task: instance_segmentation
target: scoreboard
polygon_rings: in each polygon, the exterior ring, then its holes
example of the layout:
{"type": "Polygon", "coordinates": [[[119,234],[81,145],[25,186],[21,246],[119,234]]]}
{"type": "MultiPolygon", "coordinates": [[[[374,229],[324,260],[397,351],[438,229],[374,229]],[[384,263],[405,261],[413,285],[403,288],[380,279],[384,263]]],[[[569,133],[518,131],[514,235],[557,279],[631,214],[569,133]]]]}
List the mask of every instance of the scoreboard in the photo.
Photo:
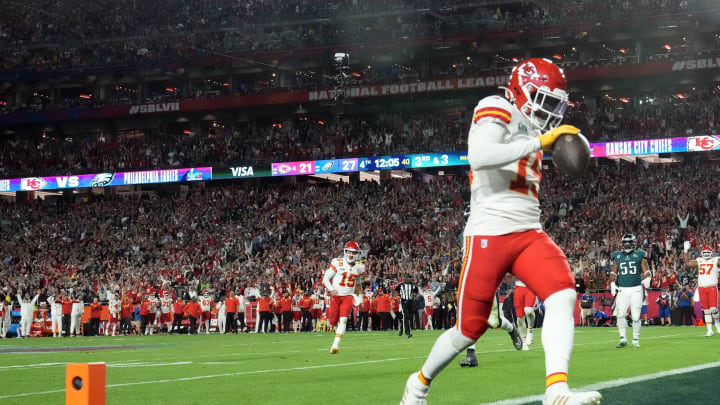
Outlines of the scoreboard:
{"type": "Polygon", "coordinates": [[[381,170],[395,170],[438,167],[467,165],[467,152],[449,152],[445,153],[434,153],[399,155],[353,158],[322,160],[272,163],[272,176],[309,175],[307,174],[341,173],[361,172],[381,170]]]}
{"type": "MultiPolygon", "coordinates": [[[[299,161],[269,163],[256,161],[230,166],[178,168],[159,170],[147,170],[127,172],[110,172],[86,174],[71,174],[54,176],[0,179],[0,192],[33,191],[116,186],[249,178],[322,174],[327,173],[342,173],[446,167],[468,165],[467,152],[449,152],[441,153],[432,152],[428,153],[299,161]]],[[[595,158],[709,151],[720,150],[720,135],[701,135],[688,137],[630,140],[623,141],[590,143],[591,157],[595,158]]],[[[543,159],[549,159],[550,155],[546,154],[543,159]]]]}

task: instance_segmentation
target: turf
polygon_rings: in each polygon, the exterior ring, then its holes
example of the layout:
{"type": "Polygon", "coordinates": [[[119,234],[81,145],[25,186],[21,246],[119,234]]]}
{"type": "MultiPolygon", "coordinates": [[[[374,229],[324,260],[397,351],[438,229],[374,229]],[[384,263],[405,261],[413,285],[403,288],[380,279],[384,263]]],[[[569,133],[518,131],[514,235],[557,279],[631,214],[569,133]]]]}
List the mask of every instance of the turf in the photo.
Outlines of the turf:
{"type": "MultiPolygon", "coordinates": [[[[334,336],[330,333],[302,334],[270,334],[121,337],[7,339],[0,341],[0,400],[1,404],[63,403],[65,362],[107,362],[107,404],[209,404],[231,401],[246,404],[316,404],[329,401],[345,404],[398,404],[407,376],[421,366],[440,331],[417,331],[410,340],[390,332],[347,333],[336,356],[327,352],[334,336]]],[[[642,348],[616,349],[617,333],[614,328],[577,328],[569,375],[571,388],[600,382],[708,363],[720,360],[720,336],[705,339],[703,327],[643,328],[642,348]]],[[[477,349],[480,368],[460,369],[456,360],[436,379],[428,399],[431,404],[480,404],[543,393],[544,387],[544,358],[538,333],[530,352],[514,351],[506,332],[490,331],[479,342],[477,349]]],[[[664,403],[687,401],[686,396],[709,390],[708,381],[718,381],[720,370],[714,368],[605,390],[606,403],[640,403],[637,397],[662,398],[664,403]]]]}

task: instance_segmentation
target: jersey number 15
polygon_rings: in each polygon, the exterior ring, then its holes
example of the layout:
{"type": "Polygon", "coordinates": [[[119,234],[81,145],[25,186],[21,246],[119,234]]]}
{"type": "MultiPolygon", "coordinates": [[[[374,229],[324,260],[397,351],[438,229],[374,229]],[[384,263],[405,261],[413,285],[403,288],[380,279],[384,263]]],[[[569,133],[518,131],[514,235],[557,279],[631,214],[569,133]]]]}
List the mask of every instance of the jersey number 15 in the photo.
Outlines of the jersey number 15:
{"type": "Polygon", "coordinates": [[[358,275],[346,272],[343,272],[341,281],[339,282],[339,286],[346,287],[354,287],[355,283],[355,279],[358,275]]]}

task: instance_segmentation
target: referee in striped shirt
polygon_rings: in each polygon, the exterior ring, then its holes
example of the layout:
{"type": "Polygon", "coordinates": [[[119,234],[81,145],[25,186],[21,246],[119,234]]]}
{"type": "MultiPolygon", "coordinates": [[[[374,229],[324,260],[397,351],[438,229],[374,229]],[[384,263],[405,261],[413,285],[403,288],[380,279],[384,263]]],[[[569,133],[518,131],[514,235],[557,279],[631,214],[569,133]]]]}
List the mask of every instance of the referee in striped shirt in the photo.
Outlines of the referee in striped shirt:
{"type": "MultiPolygon", "coordinates": [[[[402,311],[403,313],[403,326],[408,339],[412,336],[410,327],[413,302],[417,293],[417,287],[411,282],[407,280],[398,285],[397,290],[400,294],[402,311]]],[[[402,336],[402,331],[400,331],[399,336],[402,336]]]]}

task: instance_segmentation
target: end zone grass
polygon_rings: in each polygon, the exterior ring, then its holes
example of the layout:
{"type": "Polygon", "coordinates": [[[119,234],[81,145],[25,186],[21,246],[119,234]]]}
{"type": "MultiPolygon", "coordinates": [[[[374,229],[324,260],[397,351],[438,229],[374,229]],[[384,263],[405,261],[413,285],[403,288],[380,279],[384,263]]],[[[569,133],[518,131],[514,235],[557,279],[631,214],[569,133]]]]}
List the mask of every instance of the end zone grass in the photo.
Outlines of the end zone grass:
{"type": "MultiPolygon", "coordinates": [[[[398,404],[408,375],[420,368],[440,331],[416,331],[410,340],[390,332],[347,333],[336,356],[328,353],[334,334],[276,334],[121,337],[8,339],[0,341],[0,400],[3,404],[64,403],[64,364],[71,362],[107,362],[107,404],[211,404],[231,401],[246,404],[316,404],[328,401],[345,404],[398,404]]],[[[643,328],[640,350],[629,347],[616,350],[617,332],[614,328],[577,328],[569,376],[571,388],[720,361],[720,336],[705,338],[705,327],[643,328]]],[[[544,389],[544,358],[538,329],[535,343],[529,352],[515,351],[506,333],[491,330],[479,342],[477,352],[480,368],[462,369],[457,365],[458,357],[435,381],[429,397],[430,404],[480,404],[541,394],[544,389]]],[[[671,377],[666,384],[664,377],[602,390],[607,403],[639,403],[640,397],[654,398],[654,403],[688,401],[686,396],[708,390],[707,380],[690,373],[671,377]],[[682,391],[672,388],[682,383],[682,391]]],[[[720,374],[719,365],[698,373],[703,376],[720,374]]]]}

